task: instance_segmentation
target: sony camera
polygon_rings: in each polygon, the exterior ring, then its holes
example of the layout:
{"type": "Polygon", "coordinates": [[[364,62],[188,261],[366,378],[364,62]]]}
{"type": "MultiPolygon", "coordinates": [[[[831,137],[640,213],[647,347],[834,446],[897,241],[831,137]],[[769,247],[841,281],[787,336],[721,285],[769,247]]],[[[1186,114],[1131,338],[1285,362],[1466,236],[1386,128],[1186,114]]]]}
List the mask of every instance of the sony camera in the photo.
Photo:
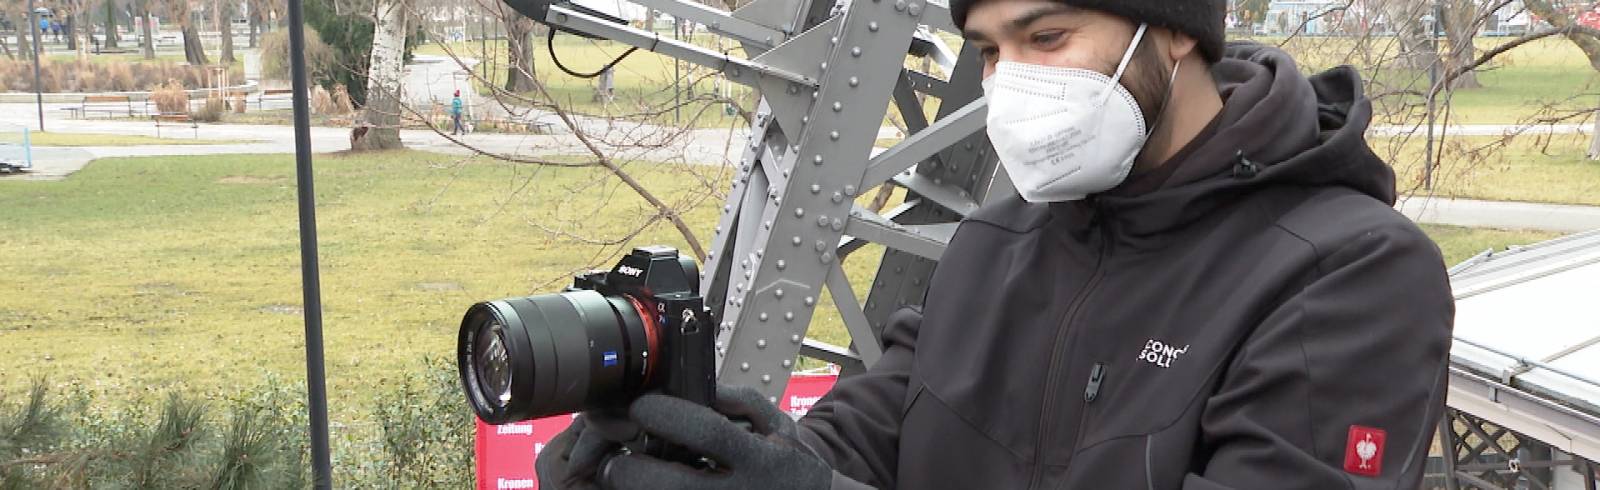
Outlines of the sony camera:
{"type": "Polygon", "coordinates": [[[715,322],[696,289],[699,273],[694,260],[669,247],[653,246],[634,249],[610,270],[576,275],[573,286],[556,293],[476,303],[465,313],[458,339],[458,368],[467,397],[478,417],[493,425],[589,410],[625,410],[628,404],[643,393],[658,392],[710,406],[715,395],[715,322]]]}

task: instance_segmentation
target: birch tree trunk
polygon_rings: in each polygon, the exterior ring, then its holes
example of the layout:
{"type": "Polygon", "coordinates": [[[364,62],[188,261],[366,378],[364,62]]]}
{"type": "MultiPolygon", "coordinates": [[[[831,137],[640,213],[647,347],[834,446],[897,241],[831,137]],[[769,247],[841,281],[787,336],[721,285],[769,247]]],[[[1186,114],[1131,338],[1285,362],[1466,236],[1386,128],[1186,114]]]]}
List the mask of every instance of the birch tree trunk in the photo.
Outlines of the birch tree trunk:
{"type": "Polygon", "coordinates": [[[368,69],[366,104],[363,108],[362,123],[352,129],[351,144],[354,151],[394,149],[404,148],[398,136],[400,121],[400,96],[405,35],[407,31],[406,0],[380,0],[376,7],[373,44],[368,69]]]}

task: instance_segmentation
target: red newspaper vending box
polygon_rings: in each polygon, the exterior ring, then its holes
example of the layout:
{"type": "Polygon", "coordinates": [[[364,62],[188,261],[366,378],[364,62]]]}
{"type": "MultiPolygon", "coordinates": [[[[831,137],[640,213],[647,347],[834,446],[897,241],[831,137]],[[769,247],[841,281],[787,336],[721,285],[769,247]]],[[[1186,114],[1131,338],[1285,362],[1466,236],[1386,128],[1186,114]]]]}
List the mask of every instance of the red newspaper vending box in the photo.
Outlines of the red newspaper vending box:
{"type": "MultiPolygon", "coordinates": [[[[476,421],[475,459],[476,463],[477,488],[481,490],[538,489],[534,468],[536,456],[548,442],[571,424],[572,415],[563,415],[498,426],[488,425],[480,420],[476,421]]],[[[837,374],[797,374],[792,376],[784,395],[778,402],[779,408],[798,417],[804,415],[836,382],[837,374]]]]}

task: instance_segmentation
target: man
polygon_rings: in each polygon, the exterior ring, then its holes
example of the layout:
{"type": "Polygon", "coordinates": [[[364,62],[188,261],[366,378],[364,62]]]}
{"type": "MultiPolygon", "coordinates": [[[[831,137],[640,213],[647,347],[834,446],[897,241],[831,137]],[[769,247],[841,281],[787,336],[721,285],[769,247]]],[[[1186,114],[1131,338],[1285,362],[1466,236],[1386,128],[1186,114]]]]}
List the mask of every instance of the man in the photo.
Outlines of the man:
{"type": "Polygon", "coordinates": [[[899,311],[883,333],[885,354],[870,371],[842,381],[796,425],[771,415],[776,410],[747,390],[724,390],[713,409],[662,396],[644,396],[630,408],[630,420],[646,431],[710,457],[722,467],[710,472],[637,454],[603,459],[608,442],[629,435],[614,418],[590,413],[539,459],[542,479],[620,488],[721,488],[1246,489],[1417,488],[1443,403],[1453,304],[1441,255],[1422,231],[1393,210],[1394,174],[1363,141],[1371,110],[1355,71],[1345,66],[1306,78],[1284,52],[1254,43],[1223,44],[1223,0],[951,0],[952,18],[984,56],[989,136],[1021,197],[985,207],[960,225],[940,263],[921,311],[899,311]],[[754,420],[754,434],[729,424],[724,415],[754,420]]]}
{"type": "Polygon", "coordinates": [[[453,123],[452,135],[461,135],[465,134],[462,122],[463,103],[460,97],[460,91],[456,90],[453,96],[450,113],[452,117],[453,123]]]}

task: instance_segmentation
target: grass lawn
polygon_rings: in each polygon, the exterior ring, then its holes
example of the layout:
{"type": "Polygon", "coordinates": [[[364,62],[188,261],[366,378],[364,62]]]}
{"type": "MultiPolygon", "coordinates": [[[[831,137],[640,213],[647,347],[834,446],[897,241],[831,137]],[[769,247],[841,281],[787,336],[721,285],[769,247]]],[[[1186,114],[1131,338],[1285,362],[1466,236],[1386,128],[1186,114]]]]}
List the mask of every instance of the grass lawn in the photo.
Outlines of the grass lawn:
{"type": "MultiPolygon", "coordinates": [[[[1600,161],[1588,160],[1585,155],[1590,139],[1583,135],[1559,135],[1548,137],[1520,136],[1496,151],[1477,151],[1500,141],[1495,137],[1452,137],[1445,140],[1439,167],[1436,171],[1435,192],[1439,195],[1497,200],[1600,205],[1600,161]]],[[[1411,193],[1425,193],[1422,186],[1424,142],[1420,135],[1404,142],[1383,138],[1372,138],[1371,144],[1376,152],[1395,165],[1400,190],[1411,193]]]]}
{"type": "Polygon", "coordinates": [[[118,135],[85,133],[29,132],[30,144],[37,146],[77,147],[88,146],[132,146],[155,145],[204,145],[248,143],[250,141],[236,140],[186,139],[178,138],[159,138],[135,135],[118,135]]]}
{"type": "MultiPolygon", "coordinates": [[[[535,40],[533,63],[533,72],[559,104],[571,111],[596,116],[631,116],[655,121],[662,124],[674,124],[674,114],[670,111],[657,115],[643,114],[672,107],[677,89],[673,82],[678,79],[673,58],[642,50],[634,52],[614,68],[614,100],[610,103],[595,101],[593,97],[599,80],[579,78],[560,72],[555,65],[542,37],[535,40]]],[[[476,58],[481,61],[474,69],[482,78],[503,86],[507,71],[507,53],[505,40],[492,40],[486,43],[457,42],[446,45],[435,43],[417,47],[414,53],[441,55],[451,52],[462,58],[476,58]]],[[[569,35],[557,35],[556,54],[565,66],[577,72],[592,72],[625,52],[627,45],[608,41],[593,41],[569,35]]],[[[756,94],[750,88],[703,76],[710,70],[681,62],[683,79],[703,79],[692,87],[683,87],[685,99],[692,98],[694,94],[725,94],[753,111],[756,94]]],[[[722,105],[697,100],[682,107],[679,124],[692,124],[697,127],[725,127],[736,122],[737,117],[726,114],[722,105]]],[[[699,36],[695,42],[714,49],[717,45],[710,36],[699,36]]],[[[535,90],[520,96],[544,102],[535,90]]],[[[742,51],[732,42],[726,48],[737,57],[742,51]]],[[[491,94],[490,88],[479,82],[477,89],[483,94],[491,94]]]]}
{"type": "Polygon", "coordinates": [[[1523,245],[1555,238],[1561,234],[1549,232],[1525,230],[1504,230],[1438,225],[1422,225],[1423,230],[1438,244],[1447,264],[1452,265],[1457,264],[1488,249],[1502,250],[1509,245],[1523,245]]]}
{"type": "MultiPolygon", "coordinates": [[[[43,374],[112,399],[141,398],[176,386],[213,394],[237,389],[271,373],[291,380],[304,374],[293,164],[290,155],[261,156],[125,158],[100,160],[61,182],[0,182],[0,207],[9,211],[0,225],[0,266],[13,286],[0,300],[0,393],[17,393],[30,377],[43,374]]],[[[641,202],[595,169],[529,168],[416,151],[356,156],[325,154],[317,158],[322,272],[330,390],[336,420],[364,417],[366,404],[400,373],[421,368],[423,359],[451,356],[460,316],[472,302],[558,289],[575,269],[612,263],[616,249],[552,236],[538,227],[564,228],[583,223],[575,232],[595,239],[622,235],[648,215],[641,202]]],[[[636,163],[629,168],[667,200],[705,198],[686,216],[707,241],[727,175],[716,168],[636,163]]],[[[1485,248],[1543,240],[1551,234],[1427,226],[1453,264],[1485,248]]],[[[830,306],[819,310],[811,334],[827,342],[844,343],[842,323],[830,306]]],[[[847,261],[846,271],[861,292],[877,266],[872,248],[847,261]]],[[[656,224],[639,234],[632,243],[683,245],[673,228],[656,224]]]]}

